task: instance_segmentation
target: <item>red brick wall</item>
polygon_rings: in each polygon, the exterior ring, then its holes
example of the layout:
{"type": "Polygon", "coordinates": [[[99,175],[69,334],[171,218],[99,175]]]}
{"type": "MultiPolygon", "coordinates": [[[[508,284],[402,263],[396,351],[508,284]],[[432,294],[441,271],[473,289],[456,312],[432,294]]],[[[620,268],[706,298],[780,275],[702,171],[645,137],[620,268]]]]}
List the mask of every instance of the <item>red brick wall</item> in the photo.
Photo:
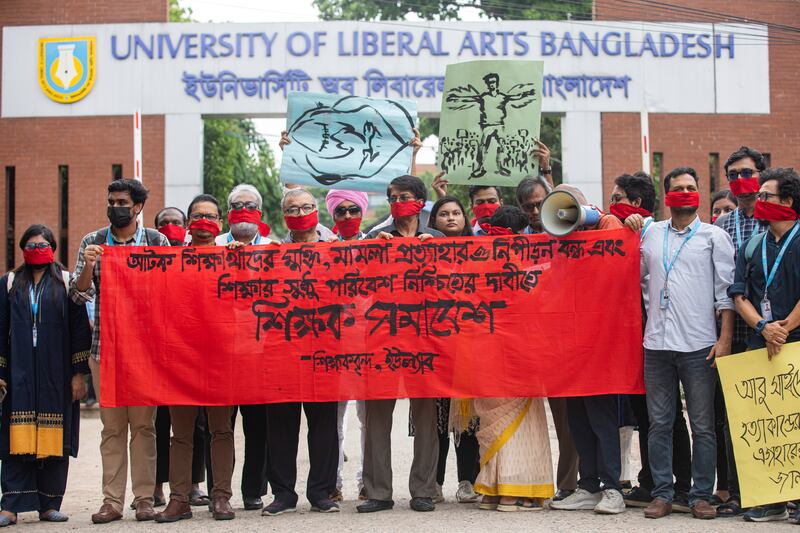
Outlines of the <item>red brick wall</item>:
{"type": "MultiPolygon", "coordinates": [[[[105,224],[106,188],[112,176],[112,164],[122,164],[125,177],[132,176],[132,118],[114,117],[0,119],[0,227],[6,222],[6,204],[5,167],[14,166],[16,175],[15,216],[15,242],[31,223],[49,224],[59,239],[59,165],[67,165],[69,169],[69,193],[68,267],[73,268],[81,237],[89,231],[105,224]]],[[[0,0],[0,26],[145,22],[165,22],[168,18],[168,0],[0,0]]],[[[152,192],[144,213],[146,223],[150,225],[155,212],[164,205],[164,116],[144,116],[143,121],[143,165],[145,184],[152,192]]],[[[6,238],[4,230],[0,235],[0,272],[6,267],[6,238]]],[[[21,260],[21,252],[15,248],[16,262],[21,260]]]]}
{"type": "MultiPolygon", "coordinates": [[[[771,153],[772,166],[793,166],[800,169],[800,108],[797,90],[800,85],[800,72],[795,59],[800,56],[800,45],[774,45],[771,41],[769,54],[771,95],[769,115],[650,114],[651,152],[662,152],[664,173],[677,166],[693,166],[701,177],[701,214],[707,219],[709,215],[708,153],[720,153],[720,168],[728,155],[743,144],[771,153]]],[[[641,169],[638,113],[603,113],[602,118],[603,146],[603,178],[605,198],[607,203],[616,175],[641,169]]],[[[672,0],[670,4],[771,23],[784,24],[800,20],[800,3],[769,0],[738,0],[734,3],[709,0],[672,0]]],[[[661,21],[734,22],[731,18],[671,12],[650,7],[643,9],[631,3],[614,0],[595,0],[595,11],[597,20],[636,20],[661,21]]],[[[800,36],[789,34],[788,38],[800,41],[800,36]]],[[[720,176],[721,187],[726,187],[724,178],[720,176]]],[[[770,29],[771,38],[776,34],[770,29]]],[[[786,40],[787,33],[780,36],[786,40]]]]}

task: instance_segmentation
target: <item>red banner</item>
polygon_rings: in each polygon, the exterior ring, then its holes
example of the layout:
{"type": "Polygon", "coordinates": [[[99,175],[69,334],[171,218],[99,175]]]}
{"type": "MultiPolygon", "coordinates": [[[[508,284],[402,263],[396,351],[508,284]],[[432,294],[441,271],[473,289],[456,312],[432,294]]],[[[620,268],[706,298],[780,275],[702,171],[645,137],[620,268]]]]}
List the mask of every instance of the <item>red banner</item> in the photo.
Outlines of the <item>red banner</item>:
{"type": "Polygon", "coordinates": [[[559,240],[546,235],[437,239],[421,242],[416,239],[373,240],[350,243],[285,244],[248,247],[233,251],[220,247],[194,248],[107,247],[102,258],[101,324],[102,405],[226,405],[302,401],[420,397],[541,397],[643,392],[638,236],[627,229],[581,232],[559,240]]]}

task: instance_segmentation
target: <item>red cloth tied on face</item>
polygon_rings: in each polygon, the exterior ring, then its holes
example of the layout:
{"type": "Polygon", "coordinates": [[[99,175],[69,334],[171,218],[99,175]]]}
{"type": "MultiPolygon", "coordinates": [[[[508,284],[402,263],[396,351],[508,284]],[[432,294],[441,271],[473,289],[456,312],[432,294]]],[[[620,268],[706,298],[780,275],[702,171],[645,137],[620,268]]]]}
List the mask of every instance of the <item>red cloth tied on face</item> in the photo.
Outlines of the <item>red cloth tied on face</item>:
{"type": "Polygon", "coordinates": [[[335,222],[333,229],[334,233],[340,234],[344,238],[349,238],[359,234],[362,217],[355,218],[343,219],[335,222]]]}
{"type": "Polygon", "coordinates": [[[182,243],[184,242],[186,235],[186,228],[175,224],[166,224],[158,228],[158,231],[167,237],[171,241],[178,241],[182,243]]]}
{"type": "Polygon", "coordinates": [[[714,214],[711,218],[711,223],[714,224],[719,217],[715,215],[714,214]]]}
{"type": "Polygon", "coordinates": [[[211,221],[205,218],[200,218],[202,219],[192,221],[189,226],[189,231],[196,230],[201,230],[206,231],[210,233],[215,237],[220,233],[220,229],[218,224],[211,221]]]}
{"type": "Polygon", "coordinates": [[[614,203],[610,205],[610,213],[624,222],[628,217],[634,214],[638,214],[645,218],[652,216],[653,213],[643,208],[624,203],[614,203]]]}
{"type": "Polygon", "coordinates": [[[666,194],[665,199],[665,205],[669,207],[695,207],[699,206],[700,200],[699,192],[691,192],[671,191],[666,194]]]}
{"type": "Polygon", "coordinates": [[[512,230],[505,227],[489,225],[485,225],[484,231],[486,231],[488,235],[493,236],[497,236],[512,235],[514,234],[512,230]]]}
{"type": "Polygon", "coordinates": [[[307,231],[315,228],[318,224],[318,211],[314,211],[306,215],[294,216],[283,216],[288,229],[294,231],[307,231]]]}
{"type": "Polygon", "coordinates": [[[45,247],[47,248],[23,249],[23,258],[25,263],[29,265],[46,265],[54,262],[54,253],[52,247],[45,247]]]}
{"type": "Polygon", "coordinates": [[[259,234],[265,237],[269,235],[270,231],[270,226],[266,223],[261,221],[262,213],[260,210],[249,210],[242,208],[244,209],[234,209],[228,212],[228,220],[229,224],[233,224],[243,222],[253,223],[258,225],[259,230],[259,234]]]}
{"type": "Polygon", "coordinates": [[[776,222],[783,221],[788,221],[800,219],[800,217],[794,209],[788,206],[771,202],[757,200],[755,204],[754,216],[756,219],[776,222]]]}
{"type": "Polygon", "coordinates": [[[758,178],[753,177],[749,178],[739,178],[730,182],[729,185],[731,192],[736,196],[755,194],[759,191],[760,187],[758,178]]]}
{"type": "Polygon", "coordinates": [[[391,202],[390,209],[391,214],[394,219],[407,217],[416,216],[420,213],[424,205],[424,202],[417,200],[391,202]]]}
{"type": "Polygon", "coordinates": [[[474,226],[478,220],[485,218],[491,217],[497,210],[501,205],[498,203],[483,203],[473,206],[472,209],[473,213],[476,217],[471,220],[470,224],[474,226]]]}

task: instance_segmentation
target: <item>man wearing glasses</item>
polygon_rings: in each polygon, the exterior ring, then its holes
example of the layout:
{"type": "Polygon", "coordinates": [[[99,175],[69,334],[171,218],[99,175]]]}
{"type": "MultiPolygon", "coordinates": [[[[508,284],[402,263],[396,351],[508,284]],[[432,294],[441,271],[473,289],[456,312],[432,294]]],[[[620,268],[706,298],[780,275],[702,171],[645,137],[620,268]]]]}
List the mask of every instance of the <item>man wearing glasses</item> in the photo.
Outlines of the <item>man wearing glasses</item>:
{"type": "MultiPolygon", "coordinates": [[[[339,506],[329,498],[335,489],[339,452],[337,422],[338,401],[328,402],[298,402],[270,404],[267,409],[268,424],[270,429],[268,433],[268,447],[270,452],[269,473],[274,499],[261,513],[265,516],[274,516],[295,511],[298,498],[295,488],[297,473],[297,456],[301,417],[301,405],[306,416],[308,427],[308,441],[310,465],[306,492],[312,511],[327,513],[339,512],[339,506]]],[[[288,243],[302,243],[325,242],[335,235],[319,223],[316,199],[304,189],[289,189],[284,196],[281,203],[285,223],[290,232],[281,242],[288,243]]]]}
{"type": "MultiPolygon", "coordinates": [[[[763,231],[767,227],[754,216],[756,197],[759,187],[760,172],[766,168],[766,164],[761,153],[747,146],[743,146],[729,156],[724,167],[731,192],[737,197],[738,206],[734,211],[718,218],[714,224],[726,231],[733,241],[735,257],[737,260],[741,248],[753,235],[763,231]]],[[[723,416],[726,455],[727,459],[729,499],[717,508],[717,514],[722,517],[737,516],[741,514],[738,479],[727,417],[723,416]]],[[[734,324],[731,353],[739,353],[747,350],[746,339],[750,329],[738,313],[734,318],[734,324]]],[[[721,411],[724,415],[724,401],[721,394],[721,388],[718,383],[717,402],[722,402],[721,411]]]]}
{"type": "Polygon", "coordinates": [[[261,220],[262,216],[262,198],[260,193],[254,186],[247,184],[239,184],[232,189],[228,196],[228,214],[229,232],[217,236],[216,245],[226,245],[234,241],[250,244],[267,244],[271,242],[268,238],[270,231],[269,226],[261,220]]]}
{"type": "Polygon", "coordinates": [[[553,190],[549,182],[542,176],[529,176],[520,181],[517,187],[516,194],[517,203],[529,219],[530,224],[523,232],[527,234],[533,234],[542,232],[540,208],[545,197],[553,190]]]}

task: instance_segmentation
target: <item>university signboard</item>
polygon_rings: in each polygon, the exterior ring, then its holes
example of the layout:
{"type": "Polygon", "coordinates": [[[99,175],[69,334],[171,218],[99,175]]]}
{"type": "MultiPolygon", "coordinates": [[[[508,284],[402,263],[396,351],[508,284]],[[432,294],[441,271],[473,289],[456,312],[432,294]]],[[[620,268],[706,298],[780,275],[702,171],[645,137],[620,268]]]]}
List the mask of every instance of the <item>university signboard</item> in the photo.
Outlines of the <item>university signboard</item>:
{"type": "Polygon", "coordinates": [[[446,65],[479,59],[520,59],[545,61],[541,93],[544,112],[589,111],[696,113],[770,113],[767,30],[765,26],[683,23],[506,21],[490,23],[444,22],[341,22],[230,24],[130,24],[11,27],[3,28],[2,117],[126,115],[139,108],[146,114],[284,116],[289,92],[299,91],[415,100],[422,115],[440,112],[446,65]]]}

